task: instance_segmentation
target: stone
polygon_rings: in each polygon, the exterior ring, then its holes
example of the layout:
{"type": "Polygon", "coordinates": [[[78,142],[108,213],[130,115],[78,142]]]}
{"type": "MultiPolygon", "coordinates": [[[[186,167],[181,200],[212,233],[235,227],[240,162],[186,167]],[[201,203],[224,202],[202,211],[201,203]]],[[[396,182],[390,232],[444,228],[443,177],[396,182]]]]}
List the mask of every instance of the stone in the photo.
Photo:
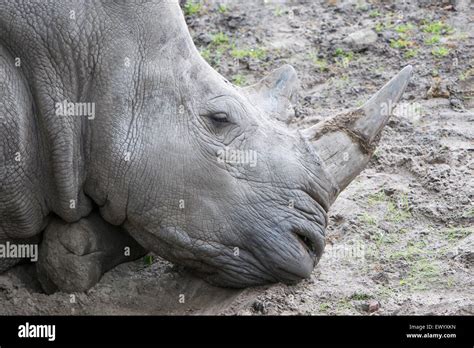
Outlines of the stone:
{"type": "Polygon", "coordinates": [[[368,306],[368,312],[371,313],[378,311],[380,307],[380,303],[376,300],[370,300],[368,306]]]}
{"type": "Polygon", "coordinates": [[[371,46],[376,42],[378,37],[376,32],[371,29],[366,28],[355,32],[348,35],[343,41],[346,44],[354,51],[362,51],[369,48],[371,46]]]}
{"type": "Polygon", "coordinates": [[[207,44],[211,43],[212,39],[211,35],[210,35],[206,33],[200,33],[197,37],[197,41],[207,45],[207,44]]]}

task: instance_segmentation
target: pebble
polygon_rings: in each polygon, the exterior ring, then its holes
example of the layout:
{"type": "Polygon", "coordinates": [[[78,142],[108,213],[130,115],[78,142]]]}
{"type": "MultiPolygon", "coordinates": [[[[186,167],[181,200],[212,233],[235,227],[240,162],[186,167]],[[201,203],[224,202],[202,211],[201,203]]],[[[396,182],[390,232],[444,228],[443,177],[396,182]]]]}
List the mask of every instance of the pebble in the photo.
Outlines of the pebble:
{"type": "Polygon", "coordinates": [[[252,308],[255,312],[259,312],[263,314],[264,314],[268,311],[267,310],[266,306],[267,307],[263,301],[257,300],[252,304],[252,308]]]}
{"type": "Polygon", "coordinates": [[[197,41],[200,42],[204,43],[202,44],[207,44],[211,43],[212,39],[212,38],[209,34],[205,33],[200,33],[197,37],[197,41]]]}
{"type": "Polygon", "coordinates": [[[352,49],[355,51],[362,51],[368,48],[376,42],[378,37],[376,32],[371,29],[366,28],[355,32],[348,35],[343,41],[345,43],[352,49]]]}
{"type": "Polygon", "coordinates": [[[372,313],[378,311],[380,307],[380,303],[376,300],[370,300],[369,302],[368,309],[369,313],[372,313]]]}

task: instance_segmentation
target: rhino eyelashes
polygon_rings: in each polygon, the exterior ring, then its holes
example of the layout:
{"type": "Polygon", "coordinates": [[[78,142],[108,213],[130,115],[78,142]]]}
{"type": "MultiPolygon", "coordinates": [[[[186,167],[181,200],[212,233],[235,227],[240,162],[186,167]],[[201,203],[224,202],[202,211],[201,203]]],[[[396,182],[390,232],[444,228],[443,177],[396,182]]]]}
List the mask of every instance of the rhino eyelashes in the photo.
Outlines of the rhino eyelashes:
{"type": "Polygon", "coordinates": [[[231,121],[227,113],[223,112],[214,112],[203,115],[208,121],[212,127],[213,128],[217,131],[218,130],[222,130],[226,128],[231,125],[234,125],[235,123],[231,121]]]}
{"type": "Polygon", "coordinates": [[[217,112],[219,113],[213,113],[208,116],[213,122],[222,123],[228,123],[229,121],[228,115],[227,114],[222,112],[217,112]]]}

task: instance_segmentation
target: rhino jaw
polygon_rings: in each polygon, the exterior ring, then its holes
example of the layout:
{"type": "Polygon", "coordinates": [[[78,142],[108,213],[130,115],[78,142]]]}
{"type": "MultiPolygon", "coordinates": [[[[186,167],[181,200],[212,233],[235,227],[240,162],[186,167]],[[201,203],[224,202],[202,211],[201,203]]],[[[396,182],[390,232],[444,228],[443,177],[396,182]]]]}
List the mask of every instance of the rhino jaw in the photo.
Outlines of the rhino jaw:
{"type": "Polygon", "coordinates": [[[407,86],[412,73],[412,66],[406,66],[360,108],[334,116],[302,131],[302,135],[312,143],[313,147],[325,165],[326,173],[333,179],[336,190],[336,194],[333,199],[366,167],[375,149],[383,128],[387,123],[396,104],[400,99],[407,86]]]}

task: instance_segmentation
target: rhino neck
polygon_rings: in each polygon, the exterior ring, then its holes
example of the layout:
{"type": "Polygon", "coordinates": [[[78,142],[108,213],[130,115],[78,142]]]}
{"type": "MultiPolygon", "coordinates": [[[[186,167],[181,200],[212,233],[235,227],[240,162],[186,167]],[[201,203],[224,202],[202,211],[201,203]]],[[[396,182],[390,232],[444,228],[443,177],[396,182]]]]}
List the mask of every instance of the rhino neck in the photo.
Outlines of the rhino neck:
{"type": "MultiPolygon", "coordinates": [[[[100,80],[108,80],[107,84],[96,83],[93,87],[96,94],[101,96],[97,103],[98,117],[94,120],[90,140],[90,157],[84,190],[101,208],[101,214],[110,224],[124,224],[131,215],[142,215],[143,211],[151,211],[159,206],[161,197],[157,191],[164,191],[158,178],[161,172],[168,170],[170,165],[179,166],[183,163],[170,163],[170,158],[178,159],[180,155],[176,143],[183,139],[190,124],[188,116],[194,111],[190,106],[191,102],[200,102],[202,95],[206,95],[216,79],[223,79],[202,59],[192,41],[178,3],[166,1],[159,5],[155,4],[145,10],[148,14],[143,14],[137,22],[143,25],[131,38],[126,32],[114,42],[126,50],[110,51],[107,60],[114,63],[101,72],[100,80]],[[181,135],[175,137],[171,136],[170,127],[181,135]]],[[[140,222],[146,217],[140,216],[140,222]]]]}
{"type": "Polygon", "coordinates": [[[30,2],[26,12],[23,4],[15,2],[0,2],[0,44],[7,48],[18,61],[20,69],[28,82],[34,104],[38,132],[41,139],[41,149],[31,149],[41,152],[42,169],[50,179],[44,183],[43,189],[48,208],[67,221],[75,221],[89,214],[92,207],[91,199],[103,207],[112,207],[107,220],[119,224],[125,219],[127,199],[128,165],[123,159],[130,154],[132,160],[140,160],[145,156],[142,145],[144,128],[143,115],[155,108],[169,113],[172,107],[169,102],[176,90],[173,86],[178,60],[190,68],[197,54],[177,3],[168,1],[133,5],[70,0],[62,2],[30,2]],[[162,101],[149,103],[152,99],[162,101]]]}

